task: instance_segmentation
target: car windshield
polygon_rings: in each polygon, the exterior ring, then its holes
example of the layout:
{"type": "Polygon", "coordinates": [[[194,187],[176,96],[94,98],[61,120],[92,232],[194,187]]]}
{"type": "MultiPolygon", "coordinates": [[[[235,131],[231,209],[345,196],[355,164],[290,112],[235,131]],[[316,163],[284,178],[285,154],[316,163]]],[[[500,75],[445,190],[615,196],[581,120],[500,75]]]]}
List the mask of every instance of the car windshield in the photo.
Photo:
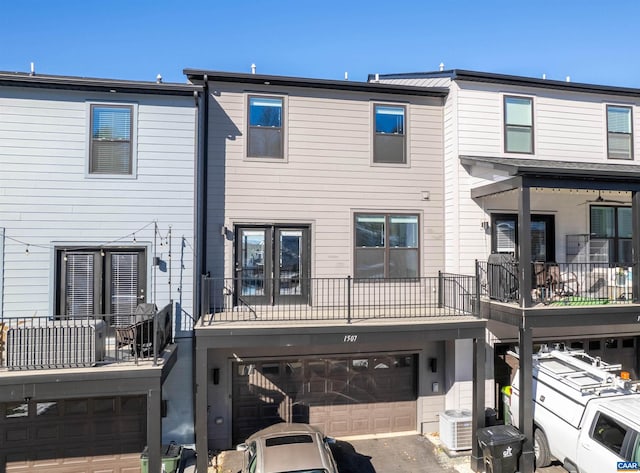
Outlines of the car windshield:
{"type": "Polygon", "coordinates": [[[278,437],[274,437],[266,439],[265,442],[266,447],[269,447],[283,445],[305,443],[313,443],[313,438],[309,435],[301,434],[299,435],[290,435],[278,437]]]}

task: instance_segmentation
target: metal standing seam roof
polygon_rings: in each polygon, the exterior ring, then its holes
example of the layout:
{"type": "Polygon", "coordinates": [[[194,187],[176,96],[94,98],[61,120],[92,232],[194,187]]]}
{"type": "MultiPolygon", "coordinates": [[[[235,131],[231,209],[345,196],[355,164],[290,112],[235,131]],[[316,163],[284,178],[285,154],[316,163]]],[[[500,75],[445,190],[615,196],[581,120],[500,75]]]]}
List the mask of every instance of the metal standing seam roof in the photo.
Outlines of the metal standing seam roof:
{"type": "Polygon", "coordinates": [[[47,75],[0,71],[0,86],[28,87],[50,89],[94,91],[116,93],[130,93],[179,96],[193,96],[193,94],[202,90],[202,86],[191,84],[166,83],[146,81],[135,81],[112,79],[91,78],[71,76],[47,75]]]}
{"type": "Polygon", "coordinates": [[[410,86],[343,80],[337,80],[317,79],[283,76],[215,71],[210,71],[190,68],[182,70],[190,81],[201,82],[230,82],[261,85],[323,89],[340,90],[358,92],[439,97],[446,97],[449,92],[448,88],[410,86]]]}
{"type": "Polygon", "coordinates": [[[507,172],[511,175],[544,175],[556,177],[589,177],[606,179],[611,178],[634,180],[640,180],[640,165],[585,162],[562,161],[535,159],[506,158],[494,157],[470,156],[461,155],[459,158],[462,164],[473,165],[473,164],[486,165],[507,172]]]}
{"type": "MultiPolygon", "coordinates": [[[[504,84],[518,86],[540,88],[563,90],[571,92],[581,92],[585,93],[640,97],[640,88],[612,86],[557,80],[527,77],[521,76],[456,69],[451,70],[407,73],[377,74],[380,79],[404,79],[437,78],[448,77],[452,80],[504,84]]],[[[370,73],[367,80],[374,80],[376,76],[370,73]]]]}

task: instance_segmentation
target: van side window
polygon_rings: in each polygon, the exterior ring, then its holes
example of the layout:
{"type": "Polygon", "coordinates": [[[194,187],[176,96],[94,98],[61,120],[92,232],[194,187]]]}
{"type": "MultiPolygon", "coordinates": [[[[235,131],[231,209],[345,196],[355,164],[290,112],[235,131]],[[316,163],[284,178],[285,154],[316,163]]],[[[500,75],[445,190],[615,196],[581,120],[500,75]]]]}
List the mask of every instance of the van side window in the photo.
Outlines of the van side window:
{"type": "Polygon", "coordinates": [[[599,413],[597,418],[591,435],[593,439],[620,456],[624,439],[627,433],[627,427],[620,424],[610,417],[604,414],[599,413]]]}

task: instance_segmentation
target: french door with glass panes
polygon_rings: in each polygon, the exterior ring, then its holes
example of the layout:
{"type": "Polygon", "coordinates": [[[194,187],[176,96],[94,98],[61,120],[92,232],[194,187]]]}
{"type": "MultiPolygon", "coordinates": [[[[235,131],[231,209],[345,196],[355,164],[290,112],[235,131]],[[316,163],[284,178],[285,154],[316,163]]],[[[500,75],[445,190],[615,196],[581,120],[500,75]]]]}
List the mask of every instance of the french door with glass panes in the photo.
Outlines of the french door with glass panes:
{"type": "Polygon", "coordinates": [[[281,304],[294,303],[303,304],[309,302],[310,268],[309,226],[274,225],[272,226],[236,226],[235,282],[237,303],[258,304],[281,304]]]}
{"type": "Polygon", "coordinates": [[[110,248],[106,249],[90,248],[75,249],[75,248],[57,250],[57,300],[57,308],[58,314],[72,317],[108,314],[115,316],[128,316],[133,314],[137,305],[146,301],[146,259],[144,250],[135,248],[110,248]]]}

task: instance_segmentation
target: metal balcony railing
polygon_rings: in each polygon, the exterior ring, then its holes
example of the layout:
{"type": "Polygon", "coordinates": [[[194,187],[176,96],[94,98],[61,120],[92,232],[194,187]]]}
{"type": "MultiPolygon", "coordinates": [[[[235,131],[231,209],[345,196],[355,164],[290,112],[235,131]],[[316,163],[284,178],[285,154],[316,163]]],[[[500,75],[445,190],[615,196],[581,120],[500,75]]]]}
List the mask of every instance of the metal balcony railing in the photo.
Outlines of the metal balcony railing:
{"type": "Polygon", "coordinates": [[[443,273],[433,277],[386,279],[336,278],[287,278],[267,278],[245,277],[221,279],[202,277],[202,306],[205,313],[203,323],[244,320],[278,321],[343,320],[349,323],[354,320],[366,319],[431,317],[473,315],[476,308],[475,278],[471,276],[443,273]]]}
{"type": "Polygon", "coordinates": [[[141,360],[150,361],[155,365],[163,348],[172,341],[172,303],[159,310],[154,308],[143,313],[127,314],[111,314],[76,317],[57,316],[51,317],[26,317],[4,318],[0,321],[0,367],[15,370],[92,367],[116,363],[137,363],[141,360]]]}
{"type": "MultiPolygon", "coordinates": [[[[531,292],[532,303],[559,306],[614,304],[633,304],[632,277],[634,263],[558,263],[532,262],[531,267],[532,281],[526,290],[531,292]]],[[[520,263],[508,255],[493,255],[489,262],[477,262],[477,268],[480,296],[505,302],[517,302],[521,299],[518,278],[520,263]]]]}

